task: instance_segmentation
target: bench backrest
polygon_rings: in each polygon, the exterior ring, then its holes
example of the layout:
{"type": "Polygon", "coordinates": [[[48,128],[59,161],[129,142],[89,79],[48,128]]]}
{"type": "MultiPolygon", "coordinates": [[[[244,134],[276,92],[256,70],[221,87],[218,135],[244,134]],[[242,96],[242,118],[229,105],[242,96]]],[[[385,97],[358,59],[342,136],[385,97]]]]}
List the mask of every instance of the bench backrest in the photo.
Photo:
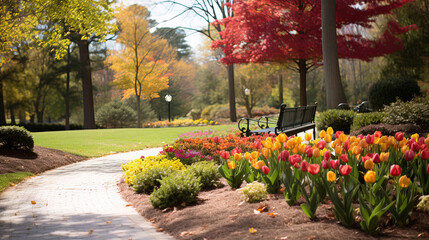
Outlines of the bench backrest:
{"type": "Polygon", "coordinates": [[[277,127],[279,130],[283,130],[288,128],[292,128],[306,124],[315,122],[314,121],[315,114],[316,112],[317,104],[300,107],[286,107],[286,104],[282,104],[280,110],[279,119],[278,117],[277,127]]]}

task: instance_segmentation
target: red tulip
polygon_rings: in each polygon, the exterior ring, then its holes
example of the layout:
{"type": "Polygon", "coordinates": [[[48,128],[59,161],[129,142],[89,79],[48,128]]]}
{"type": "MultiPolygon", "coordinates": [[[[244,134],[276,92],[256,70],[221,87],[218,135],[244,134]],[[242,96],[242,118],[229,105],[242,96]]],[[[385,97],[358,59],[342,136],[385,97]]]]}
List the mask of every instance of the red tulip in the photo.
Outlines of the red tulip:
{"type": "Polygon", "coordinates": [[[337,169],[338,168],[340,163],[339,160],[332,160],[331,158],[330,165],[331,169],[337,169]]]}
{"type": "Polygon", "coordinates": [[[377,153],[373,155],[372,160],[374,163],[379,163],[380,161],[380,157],[378,153],[377,153]]]}
{"type": "Polygon", "coordinates": [[[326,146],[326,142],[324,140],[320,140],[316,145],[320,150],[325,148],[326,146]]]}
{"type": "Polygon", "coordinates": [[[241,149],[236,147],[237,148],[235,148],[231,151],[231,155],[235,155],[236,153],[240,153],[243,151],[241,149]]]}
{"type": "Polygon", "coordinates": [[[329,167],[329,162],[326,160],[322,160],[321,165],[323,169],[328,169],[329,167]]]}
{"type": "Polygon", "coordinates": [[[393,176],[399,176],[402,172],[402,168],[398,165],[392,165],[390,168],[390,175],[393,176]]]}
{"type": "Polygon", "coordinates": [[[371,135],[368,134],[365,138],[366,143],[369,144],[373,144],[374,142],[374,137],[375,136],[371,135]]]}
{"type": "Polygon", "coordinates": [[[350,174],[352,169],[353,168],[349,165],[342,165],[339,167],[339,171],[341,175],[345,176],[350,174]]]}
{"type": "Polygon", "coordinates": [[[401,141],[402,140],[404,136],[402,132],[398,132],[395,134],[395,138],[397,141],[401,141]]]}
{"type": "Polygon", "coordinates": [[[343,143],[343,148],[346,153],[349,149],[350,147],[350,141],[348,140],[343,143]]]}
{"type": "Polygon", "coordinates": [[[291,165],[299,164],[301,161],[302,160],[300,155],[296,154],[289,156],[289,161],[291,165]]]}
{"type": "Polygon", "coordinates": [[[320,165],[318,164],[311,164],[310,166],[309,164],[308,171],[309,173],[313,175],[315,175],[319,173],[320,169],[320,165]]]}
{"type": "Polygon", "coordinates": [[[301,162],[301,171],[306,172],[307,172],[308,168],[310,164],[306,161],[305,160],[301,162]]]}
{"type": "Polygon", "coordinates": [[[220,141],[219,137],[217,136],[216,135],[213,139],[214,143],[219,143],[220,141]]]}
{"type": "Polygon", "coordinates": [[[292,166],[297,169],[300,167],[300,164],[297,162],[292,166]]]}
{"type": "Polygon", "coordinates": [[[331,153],[329,150],[324,153],[324,158],[325,160],[329,160],[331,157],[331,153]]]}
{"type": "Polygon", "coordinates": [[[375,130],[374,137],[379,138],[383,135],[382,134],[380,131],[376,131],[375,130]]]}
{"type": "Polygon", "coordinates": [[[280,161],[284,161],[288,160],[289,156],[289,152],[285,150],[284,150],[278,155],[277,160],[280,161]]]}
{"type": "Polygon", "coordinates": [[[418,152],[420,149],[420,147],[418,143],[417,142],[413,142],[411,145],[411,150],[415,152],[418,152]]]}
{"type": "Polygon", "coordinates": [[[420,154],[421,159],[426,160],[429,158],[429,149],[427,148],[425,149],[423,149],[420,154]]]}
{"type": "Polygon", "coordinates": [[[268,167],[264,165],[263,167],[262,165],[262,169],[261,169],[263,173],[263,174],[267,175],[269,172],[269,168],[268,167]]]}
{"type": "Polygon", "coordinates": [[[372,159],[372,158],[368,156],[365,156],[361,158],[361,159],[364,164],[367,160],[372,159]]]}
{"type": "Polygon", "coordinates": [[[340,157],[341,160],[346,163],[348,162],[348,155],[346,154],[341,154],[340,157]]]}
{"type": "Polygon", "coordinates": [[[313,155],[313,149],[310,147],[311,148],[307,148],[305,151],[306,154],[308,158],[311,158],[313,155]]]}
{"type": "Polygon", "coordinates": [[[409,150],[405,152],[405,156],[404,156],[406,161],[412,161],[414,159],[415,155],[414,151],[410,150],[409,150]]]}
{"type": "Polygon", "coordinates": [[[420,145],[425,144],[425,138],[424,137],[420,137],[418,140],[418,144],[420,145]]]}
{"type": "Polygon", "coordinates": [[[256,149],[260,149],[262,147],[262,143],[260,141],[256,141],[256,143],[255,141],[253,145],[255,146],[252,146],[256,149]]]}

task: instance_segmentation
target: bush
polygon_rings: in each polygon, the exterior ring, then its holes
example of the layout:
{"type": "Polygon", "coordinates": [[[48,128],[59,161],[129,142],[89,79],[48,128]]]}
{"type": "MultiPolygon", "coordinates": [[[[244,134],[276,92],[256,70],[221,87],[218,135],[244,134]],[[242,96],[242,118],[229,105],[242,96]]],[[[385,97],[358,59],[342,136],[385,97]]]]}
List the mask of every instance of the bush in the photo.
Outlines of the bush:
{"type": "Polygon", "coordinates": [[[186,168],[178,159],[174,158],[170,161],[165,155],[161,155],[156,157],[152,156],[143,159],[139,158],[131,161],[126,164],[121,166],[124,172],[124,177],[125,181],[128,185],[132,185],[136,175],[146,170],[157,167],[171,167],[172,170],[182,170],[186,168]]]}
{"type": "Polygon", "coordinates": [[[252,203],[261,201],[266,198],[268,194],[266,186],[262,183],[258,182],[255,181],[238,190],[241,193],[243,200],[252,203]]]}
{"type": "Polygon", "coordinates": [[[422,136],[426,136],[428,133],[428,129],[423,129],[419,126],[412,124],[403,124],[395,125],[387,124],[381,123],[383,124],[372,124],[361,128],[357,130],[352,131],[350,135],[356,136],[361,134],[363,135],[374,134],[375,131],[379,131],[384,135],[389,136],[393,136],[398,132],[402,132],[404,135],[404,137],[408,138],[412,135],[416,133],[417,133],[422,136]]]}
{"type": "Polygon", "coordinates": [[[316,117],[317,128],[319,131],[323,129],[328,129],[326,128],[331,127],[336,131],[344,131],[347,135],[350,131],[350,129],[353,122],[354,116],[355,118],[356,113],[350,110],[341,110],[331,109],[324,112],[320,113],[318,117],[316,117]]]}
{"type": "Polygon", "coordinates": [[[373,124],[377,124],[382,123],[385,116],[385,113],[383,112],[372,112],[370,113],[362,113],[356,114],[353,120],[352,130],[356,130],[366,126],[373,124]]]}
{"type": "Polygon", "coordinates": [[[385,107],[384,111],[386,115],[384,122],[388,124],[413,124],[421,127],[424,129],[429,129],[429,93],[424,96],[420,97],[416,97],[409,101],[405,102],[398,100],[390,105],[385,107]]]}
{"type": "Polygon", "coordinates": [[[192,204],[196,202],[197,196],[201,189],[200,178],[196,177],[192,172],[186,171],[179,171],[172,174],[159,181],[161,185],[158,189],[154,190],[149,199],[154,207],[163,209],[169,207],[177,206],[183,204],[192,204]]]}
{"type": "Polygon", "coordinates": [[[109,127],[113,128],[122,127],[128,127],[136,123],[137,116],[134,110],[130,107],[124,104],[119,100],[114,100],[104,105],[97,111],[95,116],[97,123],[104,127],[108,128],[109,127]]]}
{"type": "Polygon", "coordinates": [[[16,126],[3,126],[1,127],[0,128],[0,144],[5,147],[13,149],[18,149],[20,148],[25,150],[32,151],[34,146],[33,136],[25,128],[16,126]]]}
{"type": "Polygon", "coordinates": [[[215,185],[219,183],[220,175],[218,171],[218,165],[217,165],[213,162],[201,161],[203,162],[197,162],[188,167],[186,171],[192,172],[196,177],[200,178],[200,181],[202,185],[202,189],[209,189],[214,187],[215,185]]]}
{"type": "Polygon", "coordinates": [[[142,171],[141,173],[137,174],[132,183],[132,185],[134,189],[137,193],[151,193],[154,189],[159,187],[160,185],[159,181],[157,180],[161,180],[164,176],[165,178],[175,171],[169,166],[155,166],[157,167],[149,168],[147,169],[142,171]]]}
{"type": "MultiPolygon", "coordinates": [[[[20,123],[16,125],[22,127],[23,127],[29,131],[31,132],[35,132],[54,131],[61,131],[66,130],[64,124],[54,123],[20,123]]],[[[75,124],[70,124],[70,130],[78,130],[83,129],[83,125],[75,124]]]]}
{"type": "Polygon", "coordinates": [[[387,105],[393,102],[398,98],[404,101],[408,101],[412,99],[416,95],[420,94],[420,89],[418,85],[416,80],[410,77],[398,77],[394,78],[390,78],[382,79],[372,85],[369,90],[369,99],[374,109],[377,110],[382,109],[384,105],[387,105]]]}

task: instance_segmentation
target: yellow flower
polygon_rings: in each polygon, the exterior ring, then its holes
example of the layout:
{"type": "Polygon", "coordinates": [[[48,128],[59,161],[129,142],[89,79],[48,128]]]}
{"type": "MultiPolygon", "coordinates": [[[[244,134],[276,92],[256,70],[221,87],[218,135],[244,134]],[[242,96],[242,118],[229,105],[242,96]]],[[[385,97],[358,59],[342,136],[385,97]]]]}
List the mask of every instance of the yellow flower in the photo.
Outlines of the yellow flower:
{"type": "Polygon", "coordinates": [[[346,142],[348,139],[347,135],[343,133],[341,135],[340,133],[339,139],[342,143],[346,142]]]}
{"type": "Polygon", "coordinates": [[[334,131],[332,127],[328,127],[327,131],[326,132],[327,134],[331,135],[335,132],[334,131]]]}
{"type": "Polygon", "coordinates": [[[412,135],[411,134],[411,138],[414,138],[416,142],[418,142],[419,136],[420,135],[416,133],[412,135]]]}
{"type": "Polygon", "coordinates": [[[233,170],[233,168],[234,170],[236,166],[234,161],[230,161],[229,163],[228,161],[228,168],[233,170]]]}
{"type": "Polygon", "coordinates": [[[403,145],[401,148],[401,152],[404,153],[409,150],[409,149],[408,145],[403,145]]]}
{"type": "Polygon", "coordinates": [[[330,143],[332,140],[332,138],[330,134],[326,134],[324,137],[324,140],[328,143],[330,143]]]}
{"type": "Polygon", "coordinates": [[[234,156],[234,158],[236,161],[240,161],[242,158],[242,154],[240,153],[235,153],[234,156]]]}
{"type": "Polygon", "coordinates": [[[382,151],[386,151],[388,148],[387,144],[385,143],[380,143],[381,152],[382,151]]]}
{"type": "Polygon", "coordinates": [[[271,149],[274,151],[280,149],[281,147],[281,143],[277,141],[273,144],[273,145],[271,149]]]}
{"type": "Polygon", "coordinates": [[[362,152],[362,148],[359,146],[355,146],[350,150],[352,150],[352,154],[356,156],[357,155],[358,155],[362,152]]]}
{"type": "Polygon", "coordinates": [[[401,188],[405,188],[409,187],[410,182],[410,178],[409,178],[405,175],[404,175],[400,177],[399,180],[399,185],[401,188]]]}
{"type": "Polygon", "coordinates": [[[338,145],[336,146],[335,147],[335,155],[339,156],[341,153],[341,149],[342,151],[341,146],[342,145],[338,145]]]}
{"type": "Polygon", "coordinates": [[[295,145],[295,138],[290,138],[292,139],[289,139],[286,143],[287,148],[289,149],[293,149],[295,145]]]}
{"type": "Polygon", "coordinates": [[[282,143],[286,142],[287,138],[287,135],[283,133],[280,133],[277,137],[277,142],[278,140],[281,144],[282,143]]]}
{"type": "Polygon", "coordinates": [[[326,134],[325,130],[322,130],[319,134],[320,139],[321,138],[324,138],[326,134]]]}
{"type": "Polygon", "coordinates": [[[253,151],[251,154],[252,159],[256,160],[256,158],[257,160],[259,156],[259,152],[257,151],[253,151]]]}
{"type": "Polygon", "coordinates": [[[329,171],[327,174],[327,180],[330,182],[335,182],[336,180],[336,175],[333,171],[329,171]]]}
{"type": "Polygon", "coordinates": [[[258,161],[254,164],[251,166],[254,167],[254,168],[259,170],[260,168],[261,170],[263,165],[264,167],[265,163],[261,160],[258,161]]]}
{"type": "Polygon", "coordinates": [[[271,150],[267,148],[263,148],[262,151],[263,156],[267,159],[269,159],[271,156],[271,150]]]}
{"type": "Polygon", "coordinates": [[[244,155],[244,158],[247,160],[249,160],[251,156],[252,155],[248,152],[247,151],[244,155]]]}
{"type": "Polygon", "coordinates": [[[305,149],[306,145],[304,144],[300,144],[298,147],[298,151],[300,154],[304,154],[305,153],[305,149]]]}
{"type": "Polygon", "coordinates": [[[369,170],[364,176],[364,178],[365,182],[370,183],[374,183],[376,179],[376,173],[375,171],[369,170]]]}
{"type": "Polygon", "coordinates": [[[270,137],[267,137],[265,141],[261,141],[262,145],[266,148],[267,148],[271,149],[272,147],[272,142],[270,137]]]}
{"type": "Polygon", "coordinates": [[[320,156],[321,154],[320,155],[320,150],[318,148],[314,148],[313,151],[313,155],[312,156],[316,158],[320,156]]]}
{"type": "Polygon", "coordinates": [[[369,159],[365,161],[364,165],[365,169],[370,170],[372,170],[374,168],[374,164],[372,160],[370,159],[369,159]]]}
{"type": "Polygon", "coordinates": [[[389,159],[390,153],[388,152],[382,152],[380,155],[380,161],[383,162],[387,161],[389,159]]]}
{"type": "Polygon", "coordinates": [[[306,141],[310,141],[312,138],[312,137],[311,133],[305,133],[305,139],[306,141]]]}

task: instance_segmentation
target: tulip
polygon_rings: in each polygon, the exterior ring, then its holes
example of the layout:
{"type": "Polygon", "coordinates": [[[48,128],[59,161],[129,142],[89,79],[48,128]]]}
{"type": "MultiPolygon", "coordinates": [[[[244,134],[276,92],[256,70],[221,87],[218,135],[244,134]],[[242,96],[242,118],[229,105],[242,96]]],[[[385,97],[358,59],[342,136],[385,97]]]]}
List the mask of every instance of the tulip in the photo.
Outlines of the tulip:
{"type": "Polygon", "coordinates": [[[339,167],[339,171],[341,175],[345,176],[350,174],[352,169],[353,168],[349,165],[342,165],[339,167]]]}
{"type": "Polygon", "coordinates": [[[309,173],[313,175],[315,175],[319,173],[320,169],[320,165],[318,164],[311,164],[310,166],[309,164],[308,171],[309,173]]]}
{"type": "Polygon", "coordinates": [[[398,182],[400,187],[402,188],[406,188],[409,187],[410,182],[410,178],[409,178],[405,175],[400,177],[398,182]]]}
{"type": "Polygon", "coordinates": [[[322,140],[320,141],[315,145],[320,149],[320,150],[325,148],[326,146],[326,142],[322,140]]]}
{"type": "Polygon", "coordinates": [[[226,160],[229,159],[230,155],[230,153],[225,151],[221,151],[220,153],[220,157],[226,160]]]}
{"type": "Polygon", "coordinates": [[[428,163],[427,170],[428,175],[429,173],[429,165],[428,163]]]}
{"type": "Polygon", "coordinates": [[[398,132],[395,134],[395,138],[397,141],[401,141],[404,137],[403,133],[402,132],[398,132]]]}
{"type": "Polygon", "coordinates": [[[336,155],[340,155],[342,151],[341,146],[342,145],[336,145],[335,148],[335,153],[336,155]]]}
{"type": "Polygon", "coordinates": [[[217,136],[216,135],[213,139],[214,143],[219,143],[220,141],[219,137],[217,136]]]}
{"type": "Polygon", "coordinates": [[[247,151],[244,155],[244,158],[247,160],[249,160],[251,156],[252,155],[248,152],[247,151]]]}
{"type": "Polygon", "coordinates": [[[311,133],[305,133],[305,139],[306,141],[310,141],[312,138],[312,137],[311,133]]]}
{"type": "Polygon", "coordinates": [[[300,154],[304,154],[305,152],[306,145],[304,144],[300,144],[298,147],[298,151],[300,154]]]}
{"type": "Polygon", "coordinates": [[[263,174],[267,175],[269,172],[269,168],[266,166],[262,166],[262,169],[261,169],[263,173],[263,174]]]}
{"type": "Polygon", "coordinates": [[[365,161],[364,165],[365,169],[370,170],[372,170],[374,167],[374,163],[371,159],[367,159],[369,160],[365,161]]]}
{"type": "Polygon", "coordinates": [[[414,151],[410,150],[409,150],[405,152],[404,155],[406,161],[412,161],[414,159],[415,155],[414,151]]]}
{"type": "Polygon", "coordinates": [[[350,160],[348,160],[348,155],[346,154],[341,154],[340,157],[341,160],[346,163],[350,160]]]}
{"type": "Polygon", "coordinates": [[[281,143],[279,142],[275,142],[272,147],[271,149],[274,151],[279,150],[281,147],[281,143]]]}
{"type": "Polygon", "coordinates": [[[327,180],[330,182],[335,182],[336,180],[336,174],[334,172],[330,171],[328,171],[327,176],[327,180]]]}
{"type": "Polygon", "coordinates": [[[314,155],[312,156],[316,158],[320,156],[320,150],[318,148],[314,148],[313,151],[312,155],[314,155]]]}
{"type": "Polygon", "coordinates": [[[374,143],[374,137],[375,136],[371,135],[368,134],[365,138],[365,142],[370,145],[374,143]]]}
{"type": "Polygon", "coordinates": [[[266,164],[261,160],[260,160],[256,162],[253,166],[255,169],[260,169],[266,164]]]}
{"type": "Polygon", "coordinates": [[[290,164],[294,166],[295,164],[299,164],[301,161],[302,160],[300,155],[296,154],[289,156],[289,160],[290,164]]]}
{"type": "Polygon", "coordinates": [[[259,152],[257,151],[253,151],[251,154],[252,159],[256,160],[256,158],[257,160],[259,156],[259,152]]]}
{"type": "Polygon", "coordinates": [[[288,160],[289,156],[289,152],[285,150],[284,150],[278,155],[277,160],[280,161],[284,161],[288,160]]]}
{"type": "Polygon", "coordinates": [[[429,149],[427,148],[423,149],[420,153],[420,156],[422,160],[427,160],[429,157],[429,149]]]}
{"type": "Polygon", "coordinates": [[[337,169],[338,168],[340,164],[339,160],[330,160],[330,165],[331,169],[337,169]]]}
{"type": "Polygon", "coordinates": [[[310,164],[306,161],[304,161],[306,160],[302,161],[300,165],[301,167],[301,171],[306,172],[307,172],[308,168],[310,164]]]}
{"type": "Polygon", "coordinates": [[[282,143],[286,142],[287,138],[287,135],[283,133],[281,133],[277,136],[277,140],[281,143],[282,143]]]}
{"type": "Polygon", "coordinates": [[[371,157],[367,156],[365,156],[361,158],[362,161],[365,165],[365,162],[371,159],[371,157]]]}
{"type": "Polygon", "coordinates": [[[419,145],[425,144],[425,138],[424,137],[420,137],[417,142],[418,142],[419,145]]]}
{"type": "Polygon", "coordinates": [[[424,141],[424,142],[428,147],[429,145],[429,135],[424,141]]]}
{"type": "Polygon", "coordinates": [[[420,149],[420,147],[418,143],[417,142],[413,142],[411,145],[411,150],[415,152],[418,152],[420,149]]]}
{"type": "Polygon", "coordinates": [[[254,142],[253,146],[255,149],[259,149],[263,146],[262,145],[260,141],[255,141],[257,142],[254,142]]]}
{"type": "Polygon", "coordinates": [[[341,133],[338,138],[342,143],[345,143],[348,139],[347,135],[343,133],[341,133]]]}
{"type": "Polygon", "coordinates": [[[390,175],[396,177],[394,176],[399,176],[402,172],[402,168],[398,165],[392,165],[390,168],[390,175]]]}
{"type": "Polygon", "coordinates": [[[261,141],[262,145],[266,148],[270,149],[272,146],[272,142],[270,137],[267,137],[265,141],[261,141]]]}
{"type": "Polygon", "coordinates": [[[419,134],[415,133],[416,134],[411,135],[411,139],[413,139],[417,142],[419,138],[419,134]]]}
{"type": "Polygon", "coordinates": [[[331,135],[335,132],[334,131],[332,127],[328,127],[328,129],[326,131],[327,134],[331,135]]]}
{"type": "Polygon", "coordinates": [[[350,148],[350,142],[351,141],[347,140],[341,145],[343,145],[343,149],[346,153],[350,148]]]}
{"type": "Polygon", "coordinates": [[[233,170],[233,168],[234,170],[236,166],[234,161],[230,161],[229,163],[228,161],[228,168],[233,170]]]}
{"type": "Polygon", "coordinates": [[[326,134],[325,130],[322,130],[319,134],[320,139],[321,138],[324,138],[326,134]]]}
{"type": "Polygon", "coordinates": [[[324,139],[325,142],[330,143],[332,140],[332,136],[330,134],[326,134],[323,139],[324,139]]]}
{"type": "Polygon", "coordinates": [[[321,165],[323,169],[328,169],[329,167],[329,162],[326,160],[322,160],[321,165]]]}
{"type": "Polygon", "coordinates": [[[376,173],[375,171],[369,170],[364,176],[364,178],[365,182],[370,183],[374,183],[376,179],[376,173]]]}
{"type": "Polygon", "coordinates": [[[352,149],[352,154],[356,156],[360,154],[362,151],[362,147],[358,146],[354,146],[352,149]]]}
{"type": "Polygon", "coordinates": [[[373,163],[379,163],[381,161],[380,158],[379,154],[377,153],[373,155],[372,159],[373,163]]]}
{"type": "Polygon", "coordinates": [[[383,135],[382,134],[380,131],[376,131],[374,134],[374,137],[379,138],[383,135]]]}
{"type": "Polygon", "coordinates": [[[380,156],[380,161],[383,162],[388,161],[390,154],[389,152],[382,152],[380,156]]]}
{"type": "Polygon", "coordinates": [[[236,147],[237,148],[234,148],[231,152],[232,155],[235,155],[236,153],[240,153],[243,151],[241,149],[236,147]]]}
{"type": "Polygon", "coordinates": [[[329,150],[324,153],[324,158],[325,160],[329,160],[331,157],[331,153],[329,150]]]}
{"type": "Polygon", "coordinates": [[[271,150],[267,148],[263,148],[262,151],[263,156],[267,159],[270,159],[271,155],[271,150]]]}

